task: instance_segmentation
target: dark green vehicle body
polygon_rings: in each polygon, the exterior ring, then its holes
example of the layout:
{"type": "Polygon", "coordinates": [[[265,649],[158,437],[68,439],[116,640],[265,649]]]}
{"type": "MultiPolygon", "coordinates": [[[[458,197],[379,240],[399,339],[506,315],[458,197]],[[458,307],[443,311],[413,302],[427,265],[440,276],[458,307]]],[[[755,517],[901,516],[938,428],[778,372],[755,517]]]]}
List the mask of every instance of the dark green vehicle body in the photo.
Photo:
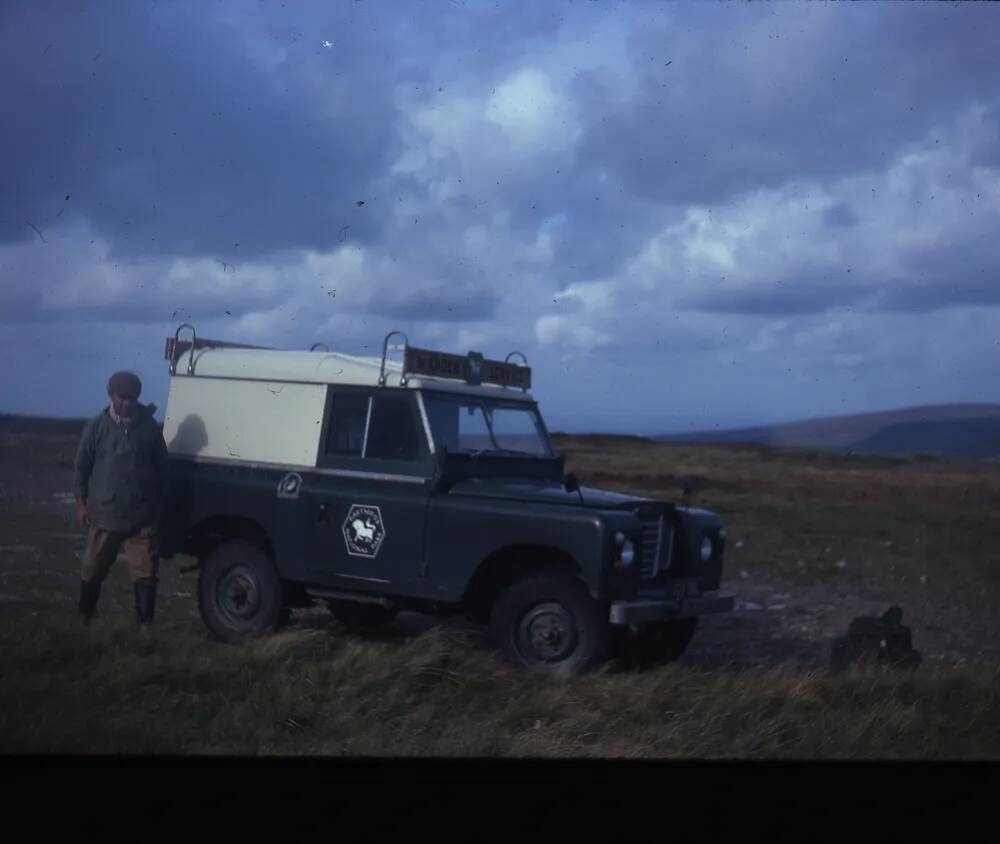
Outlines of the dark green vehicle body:
{"type": "Polygon", "coordinates": [[[718,596],[725,544],[723,525],[714,513],[576,485],[566,476],[562,457],[456,453],[430,447],[415,390],[396,387],[354,387],[330,385],[316,462],[314,467],[284,466],[170,456],[169,503],[160,541],[164,557],[185,553],[202,559],[220,542],[241,536],[266,548],[282,583],[285,606],[306,606],[318,597],[390,602],[394,607],[441,615],[463,613],[476,622],[486,622],[496,594],[522,574],[537,568],[571,572],[584,582],[592,598],[605,606],[611,624],[634,625],[733,609],[733,599],[718,596]],[[403,401],[418,442],[409,459],[374,459],[334,454],[327,444],[333,397],[358,393],[380,400],[403,401]],[[621,537],[633,542],[636,557],[631,565],[620,565],[621,537]],[[375,554],[351,552],[350,535],[375,544],[375,554]],[[706,536],[713,544],[707,560],[698,553],[706,536]]]}

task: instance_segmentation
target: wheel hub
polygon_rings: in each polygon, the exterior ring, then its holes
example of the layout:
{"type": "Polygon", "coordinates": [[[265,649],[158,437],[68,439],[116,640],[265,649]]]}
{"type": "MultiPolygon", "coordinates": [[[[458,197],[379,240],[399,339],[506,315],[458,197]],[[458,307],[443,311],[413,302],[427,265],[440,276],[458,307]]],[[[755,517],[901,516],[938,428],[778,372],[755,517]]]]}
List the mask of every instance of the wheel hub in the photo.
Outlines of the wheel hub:
{"type": "Polygon", "coordinates": [[[534,607],[526,613],[518,627],[518,639],[519,649],[530,662],[539,663],[550,663],[562,661],[570,655],[575,647],[577,639],[573,619],[564,607],[557,603],[544,603],[534,607]]]}
{"type": "Polygon", "coordinates": [[[260,591],[257,579],[247,567],[237,566],[229,571],[220,582],[217,594],[218,606],[223,613],[232,618],[241,620],[253,617],[258,611],[260,604],[260,591]]]}

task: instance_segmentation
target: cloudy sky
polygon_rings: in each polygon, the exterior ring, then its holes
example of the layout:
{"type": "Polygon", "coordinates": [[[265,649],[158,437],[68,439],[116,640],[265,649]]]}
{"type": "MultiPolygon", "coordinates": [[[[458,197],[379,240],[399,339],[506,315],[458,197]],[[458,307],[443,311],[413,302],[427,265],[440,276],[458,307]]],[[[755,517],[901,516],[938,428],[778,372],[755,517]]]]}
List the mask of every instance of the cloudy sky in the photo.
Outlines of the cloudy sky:
{"type": "Polygon", "coordinates": [[[203,336],[298,349],[320,341],[346,353],[375,353],[389,329],[402,329],[414,345],[500,357],[520,349],[533,366],[535,391],[552,429],[651,433],[743,425],[940,402],[1000,401],[1000,6],[993,4],[688,4],[613,0],[224,2],[6,2],[0,3],[0,351],[0,411],[81,417],[98,411],[109,371],[129,367],[145,379],[144,399],[165,407],[167,386],[164,338],[186,320],[203,336]]]}

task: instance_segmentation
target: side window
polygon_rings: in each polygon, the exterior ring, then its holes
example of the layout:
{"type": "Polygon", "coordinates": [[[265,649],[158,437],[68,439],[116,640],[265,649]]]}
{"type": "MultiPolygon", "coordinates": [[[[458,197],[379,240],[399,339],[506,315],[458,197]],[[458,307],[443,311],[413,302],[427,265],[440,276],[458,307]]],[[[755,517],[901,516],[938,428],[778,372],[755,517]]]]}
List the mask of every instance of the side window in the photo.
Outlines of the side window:
{"type": "Polygon", "coordinates": [[[331,406],[331,413],[326,445],[326,455],[361,456],[368,410],[369,396],[364,394],[347,393],[334,395],[331,406]]]}
{"type": "Polygon", "coordinates": [[[425,401],[425,406],[431,428],[434,433],[435,441],[438,445],[453,449],[459,447],[459,415],[461,408],[457,402],[435,397],[434,400],[425,401]]]}
{"type": "Polygon", "coordinates": [[[417,460],[420,454],[418,433],[410,401],[407,396],[378,396],[374,399],[365,457],[375,459],[402,460],[417,460]]]}

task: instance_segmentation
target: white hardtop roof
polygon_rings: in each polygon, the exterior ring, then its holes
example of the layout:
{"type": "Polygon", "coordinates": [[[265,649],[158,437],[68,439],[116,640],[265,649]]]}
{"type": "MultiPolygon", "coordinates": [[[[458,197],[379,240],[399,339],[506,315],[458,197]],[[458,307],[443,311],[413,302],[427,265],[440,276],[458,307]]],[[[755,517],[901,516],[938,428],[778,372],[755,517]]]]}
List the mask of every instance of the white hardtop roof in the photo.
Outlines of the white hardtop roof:
{"type": "MultiPolygon", "coordinates": [[[[195,349],[193,377],[259,380],[273,382],[296,382],[377,386],[382,362],[380,357],[362,357],[327,351],[298,351],[220,347],[208,347],[195,349]]],[[[488,384],[475,386],[454,379],[409,375],[406,388],[441,390],[493,398],[523,401],[534,401],[531,394],[520,389],[488,384]]],[[[399,387],[402,370],[401,362],[385,360],[386,387],[399,387]]],[[[190,349],[179,354],[174,377],[186,377],[192,353],[190,349]]]]}

